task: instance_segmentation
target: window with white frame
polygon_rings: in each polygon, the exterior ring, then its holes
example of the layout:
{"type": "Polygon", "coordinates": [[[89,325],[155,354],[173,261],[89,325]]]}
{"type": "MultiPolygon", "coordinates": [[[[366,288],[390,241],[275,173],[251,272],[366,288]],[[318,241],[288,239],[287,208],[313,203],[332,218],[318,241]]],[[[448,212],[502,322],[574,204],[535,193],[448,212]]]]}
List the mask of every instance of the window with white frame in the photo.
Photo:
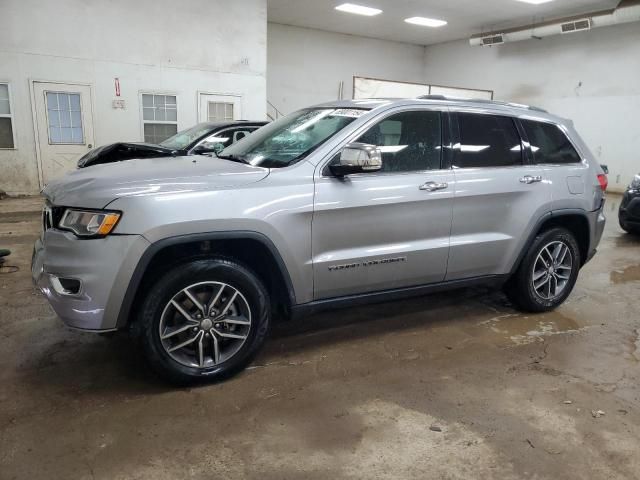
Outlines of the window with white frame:
{"type": "Polygon", "coordinates": [[[81,105],[81,98],[79,93],[58,92],[46,91],[47,114],[49,138],[49,144],[84,144],[84,140],[81,105]]]}
{"type": "Polygon", "coordinates": [[[219,121],[229,121],[234,120],[234,103],[218,102],[208,102],[208,121],[212,122],[219,121]]]}
{"type": "Polygon", "coordinates": [[[6,83],[0,83],[0,149],[6,148],[7,149],[15,149],[13,129],[13,121],[9,91],[9,85],[6,83]]]}
{"type": "Polygon", "coordinates": [[[177,133],[177,104],[175,95],[155,94],[142,94],[143,124],[144,142],[157,144],[177,133]]]}

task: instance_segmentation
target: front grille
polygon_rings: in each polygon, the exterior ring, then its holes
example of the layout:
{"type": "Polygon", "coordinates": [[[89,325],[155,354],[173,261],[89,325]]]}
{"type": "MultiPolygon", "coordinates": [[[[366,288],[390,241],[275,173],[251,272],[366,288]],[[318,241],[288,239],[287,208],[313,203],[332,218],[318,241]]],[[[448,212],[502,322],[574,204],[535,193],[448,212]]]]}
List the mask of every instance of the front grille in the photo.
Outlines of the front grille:
{"type": "Polygon", "coordinates": [[[64,213],[65,209],[64,207],[53,206],[48,202],[46,202],[42,212],[42,221],[43,231],[46,231],[52,228],[56,228],[58,225],[64,213]]]}
{"type": "Polygon", "coordinates": [[[52,228],[53,224],[53,222],[51,206],[47,203],[44,207],[42,213],[42,221],[43,231],[45,232],[51,228],[52,228]]]}

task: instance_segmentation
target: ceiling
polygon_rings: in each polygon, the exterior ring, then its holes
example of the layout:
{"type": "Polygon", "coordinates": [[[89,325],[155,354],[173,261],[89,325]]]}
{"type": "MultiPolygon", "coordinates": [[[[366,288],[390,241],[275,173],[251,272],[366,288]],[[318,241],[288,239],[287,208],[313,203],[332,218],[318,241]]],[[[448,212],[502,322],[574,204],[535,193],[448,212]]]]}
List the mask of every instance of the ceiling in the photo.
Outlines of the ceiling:
{"type": "Polygon", "coordinates": [[[515,0],[268,0],[268,21],[277,23],[369,37],[423,45],[427,45],[470,37],[474,34],[533,23],[555,18],[612,8],[618,4],[620,0],[555,0],[539,5],[534,5],[515,0]],[[357,15],[336,11],[333,7],[346,2],[382,9],[384,13],[371,17],[357,15]],[[446,20],[448,25],[438,28],[430,28],[407,24],[403,19],[418,16],[446,20]]]}

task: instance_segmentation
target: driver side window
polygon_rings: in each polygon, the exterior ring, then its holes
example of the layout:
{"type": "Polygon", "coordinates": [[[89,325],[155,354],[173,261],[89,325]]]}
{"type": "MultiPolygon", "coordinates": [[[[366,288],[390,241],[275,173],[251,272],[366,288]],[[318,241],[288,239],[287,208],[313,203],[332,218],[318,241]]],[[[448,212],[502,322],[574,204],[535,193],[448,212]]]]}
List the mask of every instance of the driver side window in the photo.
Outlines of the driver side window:
{"type": "Polygon", "coordinates": [[[201,144],[205,151],[215,152],[218,153],[228,146],[240,140],[248,135],[258,128],[256,127],[241,127],[237,128],[233,128],[221,131],[211,135],[203,140],[202,140],[201,144]]]}
{"type": "Polygon", "coordinates": [[[411,111],[399,113],[388,117],[372,127],[355,141],[367,144],[375,145],[382,151],[382,172],[403,172],[441,169],[441,113],[437,111],[428,111],[411,111]]]}

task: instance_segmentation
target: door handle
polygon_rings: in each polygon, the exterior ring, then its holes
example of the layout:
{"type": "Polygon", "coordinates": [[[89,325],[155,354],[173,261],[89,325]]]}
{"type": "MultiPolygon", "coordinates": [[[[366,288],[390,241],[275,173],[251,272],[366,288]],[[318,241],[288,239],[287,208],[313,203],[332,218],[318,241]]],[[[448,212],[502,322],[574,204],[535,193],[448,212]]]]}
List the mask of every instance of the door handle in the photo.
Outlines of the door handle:
{"type": "Polygon", "coordinates": [[[434,191],[443,190],[448,188],[448,183],[444,182],[439,182],[429,181],[419,186],[420,190],[432,192],[434,191]]]}
{"type": "Polygon", "coordinates": [[[530,184],[537,183],[542,181],[542,177],[540,176],[535,176],[527,175],[519,179],[520,182],[526,184],[530,184]]]}

